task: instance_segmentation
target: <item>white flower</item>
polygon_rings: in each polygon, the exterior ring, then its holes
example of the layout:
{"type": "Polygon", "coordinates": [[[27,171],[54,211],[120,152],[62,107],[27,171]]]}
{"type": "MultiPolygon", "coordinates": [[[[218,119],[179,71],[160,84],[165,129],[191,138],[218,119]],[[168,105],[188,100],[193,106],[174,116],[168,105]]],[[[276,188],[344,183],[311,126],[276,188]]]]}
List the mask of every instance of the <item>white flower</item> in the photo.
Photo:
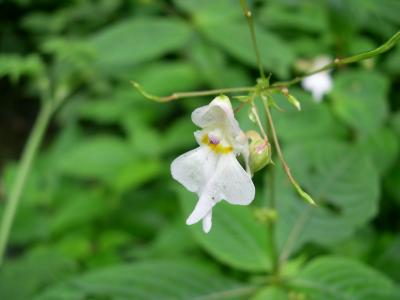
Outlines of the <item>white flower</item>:
{"type": "MultiPolygon", "coordinates": [[[[324,95],[329,92],[332,88],[332,79],[329,71],[324,71],[307,77],[302,80],[302,87],[306,90],[311,92],[313,97],[317,102],[321,102],[324,95]]],[[[330,59],[326,57],[319,57],[314,61],[312,70],[316,70],[324,66],[330,62],[330,59]]]]}
{"type": "Polygon", "coordinates": [[[194,133],[199,147],[184,154],[175,159],[171,165],[171,172],[173,177],[190,191],[198,194],[199,199],[192,213],[185,222],[190,225],[202,220],[204,232],[209,232],[212,225],[212,209],[220,200],[225,200],[231,204],[244,205],[251,203],[255,195],[255,188],[251,178],[248,166],[249,152],[248,140],[235,119],[231,104],[227,96],[218,96],[208,105],[196,109],[192,114],[192,121],[202,129],[194,133]],[[246,165],[247,173],[241,166],[236,157],[241,154],[243,155],[246,165]]]}

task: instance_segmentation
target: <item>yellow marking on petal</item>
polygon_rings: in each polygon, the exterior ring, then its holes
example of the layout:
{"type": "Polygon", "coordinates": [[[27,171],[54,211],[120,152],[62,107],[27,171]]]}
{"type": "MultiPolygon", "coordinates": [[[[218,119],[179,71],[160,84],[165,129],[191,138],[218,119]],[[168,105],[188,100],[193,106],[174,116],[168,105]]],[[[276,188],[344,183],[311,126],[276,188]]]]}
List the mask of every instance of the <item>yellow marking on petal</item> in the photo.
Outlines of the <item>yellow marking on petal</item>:
{"type": "Polygon", "coordinates": [[[233,147],[231,146],[222,146],[220,143],[216,144],[211,143],[211,142],[207,134],[205,134],[200,141],[210,147],[212,151],[213,151],[217,154],[227,154],[232,152],[233,151],[233,147]]]}

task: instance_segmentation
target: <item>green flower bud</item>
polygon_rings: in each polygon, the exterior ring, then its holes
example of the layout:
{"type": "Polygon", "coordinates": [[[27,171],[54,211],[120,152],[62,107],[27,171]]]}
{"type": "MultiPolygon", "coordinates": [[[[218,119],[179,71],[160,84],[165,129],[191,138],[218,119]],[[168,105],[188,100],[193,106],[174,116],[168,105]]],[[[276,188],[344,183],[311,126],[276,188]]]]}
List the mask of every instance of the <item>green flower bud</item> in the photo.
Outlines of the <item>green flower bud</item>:
{"type": "Polygon", "coordinates": [[[250,149],[250,155],[249,162],[251,171],[253,174],[258,171],[265,167],[265,166],[271,162],[271,147],[268,141],[264,139],[255,131],[250,131],[246,133],[246,134],[250,140],[249,151],[250,149]]]}
{"type": "Polygon", "coordinates": [[[296,109],[300,111],[301,109],[301,105],[299,101],[292,95],[289,92],[288,88],[284,87],[281,91],[283,95],[287,98],[288,102],[293,105],[296,109]]]}
{"type": "Polygon", "coordinates": [[[289,94],[287,100],[288,98],[289,103],[291,103],[294,107],[295,105],[296,109],[300,111],[301,110],[301,106],[300,103],[293,95],[289,94]]]}

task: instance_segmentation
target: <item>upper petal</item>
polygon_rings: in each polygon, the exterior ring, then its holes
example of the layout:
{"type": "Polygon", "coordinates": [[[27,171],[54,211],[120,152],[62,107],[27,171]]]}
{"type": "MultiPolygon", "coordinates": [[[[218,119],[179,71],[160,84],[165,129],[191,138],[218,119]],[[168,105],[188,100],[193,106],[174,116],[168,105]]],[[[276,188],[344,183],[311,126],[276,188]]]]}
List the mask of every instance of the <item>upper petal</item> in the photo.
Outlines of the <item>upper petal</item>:
{"type": "Polygon", "coordinates": [[[173,178],[186,187],[189,191],[197,193],[204,188],[208,180],[212,175],[213,171],[216,166],[217,159],[215,155],[205,147],[199,147],[195,149],[185,153],[180,156],[173,161],[171,165],[171,171],[173,178]]]}
{"type": "Polygon", "coordinates": [[[238,123],[234,117],[232,106],[228,97],[223,95],[215,98],[213,100],[210,104],[199,108],[193,111],[192,116],[192,121],[198,126],[202,128],[209,127],[225,127],[226,130],[229,130],[231,135],[235,136],[241,132],[240,128],[238,123]]]}

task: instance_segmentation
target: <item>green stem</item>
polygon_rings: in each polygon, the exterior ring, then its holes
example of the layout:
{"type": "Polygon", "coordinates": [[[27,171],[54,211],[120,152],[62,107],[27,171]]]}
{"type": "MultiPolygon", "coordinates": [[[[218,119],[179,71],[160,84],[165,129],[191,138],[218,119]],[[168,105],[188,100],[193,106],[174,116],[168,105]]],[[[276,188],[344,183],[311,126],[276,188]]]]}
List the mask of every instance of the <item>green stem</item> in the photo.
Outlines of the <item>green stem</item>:
{"type": "MultiPolygon", "coordinates": [[[[248,25],[251,35],[252,42],[254,50],[256,55],[257,63],[259,70],[261,78],[265,80],[266,79],[256,38],[254,24],[251,11],[248,7],[246,0],[241,0],[241,4],[243,12],[247,20],[248,25]]],[[[272,268],[272,275],[279,277],[279,262],[278,251],[275,238],[275,231],[276,233],[275,224],[276,220],[271,217],[268,220],[268,228],[269,250],[273,267],[272,268]]],[[[274,179],[274,172],[271,167],[268,177],[269,180],[268,185],[270,193],[269,198],[269,202],[268,207],[271,212],[275,212],[275,202],[274,179]]],[[[261,123],[258,117],[257,109],[252,100],[251,102],[252,106],[255,113],[257,122],[262,130],[261,131],[263,134],[265,139],[268,140],[266,135],[261,125],[261,123]]],[[[260,88],[264,88],[264,86],[256,88],[258,93],[260,88]]],[[[270,132],[273,128],[268,127],[270,132]]],[[[267,135],[270,136],[270,133],[267,135]]]]}
{"type": "Polygon", "coordinates": [[[186,92],[182,92],[174,93],[168,96],[157,96],[149,93],[145,91],[141,85],[137,82],[131,81],[132,85],[146,98],[158,102],[167,102],[178,99],[188,97],[195,97],[211,95],[215,95],[227,93],[231,93],[250,92],[255,90],[255,87],[243,87],[229,88],[225,88],[210,90],[200,91],[186,92]]]}
{"type": "MultiPolygon", "coordinates": [[[[248,87],[226,88],[211,90],[187,92],[182,92],[174,93],[169,96],[159,96],[153,95],[145,91],[141,85],[135,81],[131,81],[132,85],[146,98],[158,102],[167,102],[186,97],[194,97],[229,93],[252,92],[257,91],[261,92],[271,90],[279,89],[293,85],[298,83],[306,77],[331,69],[338,66],[352,63],[373,57],[383,53],[391,49],[400,39],[400,31],[395,34],[385,43],[376,49],[346,58],[339,59],[339,58],[319,69],[287,81],[276,82],[269,86],[265,86],[264,82],[262,86],[248,87]]],[[[250,10],[248,10],[246,0],[241,0],[242,7],[247,18],[251,34],[253,44],[257,59],[257,63],[259,68],[261,77],[264,79],[265,77],[257,44],[253,21],[250,10]]]]}
{"type": "Polygon", "coordinates": [[[269,106],[268,100],[265,95],[261,94],[261,98],[263,102],[269,126],[274,143],[275,148],[277,152],[279,158],[283,166],[283,168],[288,178],[299,195],[306,201],[310,204],[316,205],[315,201],[304,191],[302,189],[293,176],[289,167],[286,161],[282,151],[280,145],[276,132],[272,116],[270,111],[269,106]]]}
{"type": "Polygon", "coordinates": [[[252,42],[254,50],[256,55],[257,63],[259,69],[260,75],[262,79],[265,79],[265,75],[261,59],[261,57],[257,43],[255,30],[254,23],[252,15],[252,13],[249,8],[246,0],[240,0],[241,4],[244,15],[246,18],[251,35],[252,42]]]}
{"type": "Polygon", "coordinates": [[[393,48],[400,39],[400,31],[398,31],[386,42],[382,45],[375,49],[345,58],[341,59],[337,58],[330,63],[318,69],[288,81],[277,82],[271,85],[272,88],[276,88],[285,87],[298,83],[306,77],[313,75],[320,72],[326,71],[339,66],[348,64],[368,59],[381,54],[393,48]]]}
{"type": "Polygon", "coordinates": [[[253,94],[249,102],[250,102],[251,107],[253,115],[254,115],[256,123],[260,130],[262,136],[265,141],[268,142],[268,137],[263,127],[261,122],[260,117],[257,106],[256,106],[254,102],[255,94],[253,94]]]}
{"type": "Polygon", "coordinates": [[[51,102],[50,101],[43,103],[40,111],[23,152],[18,169],[17,174],[10,193],[1,222],[0,233],[0,267],[3,261],[9,237],[10,232],[15,216],[21,196],[23,190],[36,153],[40,144],[52,114],[53,108],[51,102]]]}
{"type": "MultiPolygon", "coordinates": [[[[272,217],[268,219],[268,228],[269,232],[268,236],[270,248],[270,252],[272,263],[272,275],[279,276],[280,271],[280,267],[278,253],[278,248],[276,244],[276,235],[275,237],[276,229],[275,224],[277,219],[272,217]]],[[[271,212],[275,213],[276,209],[276,205],[275,182],[275,174],[273,166],[270,166],[268,174],[268,178],[269,200],[268,207],[271,212]]]]}

